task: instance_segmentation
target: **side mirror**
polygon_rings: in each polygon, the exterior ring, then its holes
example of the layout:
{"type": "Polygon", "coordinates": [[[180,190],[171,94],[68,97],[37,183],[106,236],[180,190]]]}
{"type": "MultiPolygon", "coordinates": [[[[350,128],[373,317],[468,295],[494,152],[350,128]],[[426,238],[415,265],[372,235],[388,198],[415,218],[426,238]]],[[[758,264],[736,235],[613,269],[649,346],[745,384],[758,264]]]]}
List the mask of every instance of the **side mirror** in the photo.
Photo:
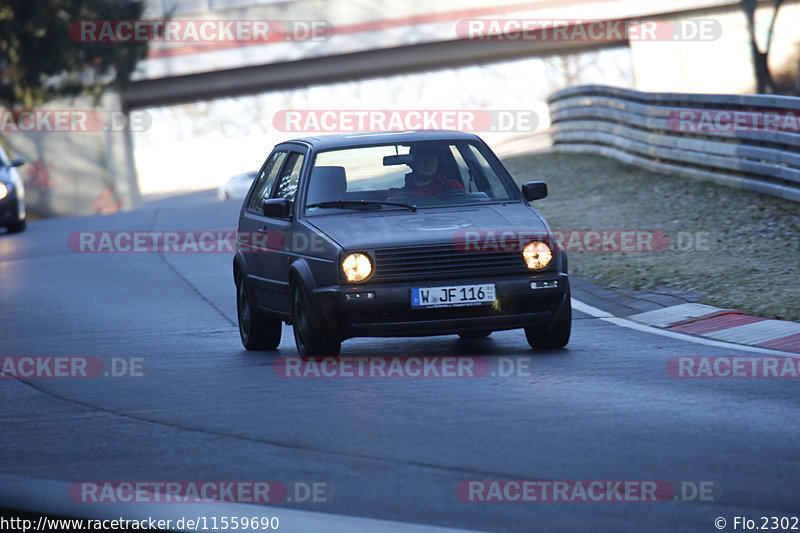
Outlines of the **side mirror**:
{"type": "Polygon", "coordinates": [[[540,181],[531,181],[523,184],[522,189],[523,195],[527,201],[531,201],[546,198],[548,194],[547,183],[540,181]]]}
{"type": "Polygon", "coordinates": [[[10,167],[18,167],[25,164],[26,162],[24,158],[19,157],[14,159],[10,162],[10,167]]]}
{"type": "Polygon", "coordinates": [[[279,218],[285,218],[291,215],[291,202],[285,198],[276,198],[272,199],[264,199],[262,203],[263,216],[279,218]]]}

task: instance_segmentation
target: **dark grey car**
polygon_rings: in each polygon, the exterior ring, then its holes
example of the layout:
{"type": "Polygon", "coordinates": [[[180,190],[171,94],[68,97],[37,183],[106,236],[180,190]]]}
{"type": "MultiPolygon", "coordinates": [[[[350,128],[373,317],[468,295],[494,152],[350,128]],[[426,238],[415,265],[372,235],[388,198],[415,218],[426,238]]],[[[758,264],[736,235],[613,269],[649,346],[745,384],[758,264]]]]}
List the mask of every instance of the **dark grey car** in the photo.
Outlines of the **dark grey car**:
{"type": "Polygon", "coordinates": [[[275,349],[280,341],[282,321],[293,325],[297,351],[302,355],[337,355],[344,339],[362,336],[382,337],[457,334],[463,337],[485,337],[494,331],[523,328],[531,348],[558,348],[568,344],[571,326],[571,306],[566,254],[558,246],[547,223],[527,202],[547,196],[544,182],[527,182],[520,190],[494,153],[476,135],[443,131],[412,132],[322,136],[292,140],[276,146],[263,165],[241,208],[233,269],[241,340],[247,349],[275,349]]]}

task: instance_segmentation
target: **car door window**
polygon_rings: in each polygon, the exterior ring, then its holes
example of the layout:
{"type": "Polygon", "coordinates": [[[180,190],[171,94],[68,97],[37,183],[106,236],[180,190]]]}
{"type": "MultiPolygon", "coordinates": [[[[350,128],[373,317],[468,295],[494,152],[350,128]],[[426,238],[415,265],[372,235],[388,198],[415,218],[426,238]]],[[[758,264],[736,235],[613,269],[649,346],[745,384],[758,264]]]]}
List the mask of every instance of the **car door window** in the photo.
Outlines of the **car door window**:
{"type": "Polygon", "coordinates": [[[287,154],[284,150],[272,154],[265,164],[259,176],[248,206],[250,210],[260,211],[264,199],[268,198],[277,175],[287,154]]]}
{"type": "Polygon", "coordinates": [[[304,155],[293,151],[288,157],[285,165],[283,166],[274,195],[275,198],[285,198],[293,202],[296,195],[300,173],[304,159],[304,155]]]}
{"type": "Polygon", "coordinates": [[[468,144],[469,151],[462,154],[465,158],[473,163],[474,169],[478,171],[476,176],[472,176],[477,182],[478,190],[486,193],[490,198],[502,200],[511,198],[510,194],[497,173],[483,154],[475,144],[468,144]]]}

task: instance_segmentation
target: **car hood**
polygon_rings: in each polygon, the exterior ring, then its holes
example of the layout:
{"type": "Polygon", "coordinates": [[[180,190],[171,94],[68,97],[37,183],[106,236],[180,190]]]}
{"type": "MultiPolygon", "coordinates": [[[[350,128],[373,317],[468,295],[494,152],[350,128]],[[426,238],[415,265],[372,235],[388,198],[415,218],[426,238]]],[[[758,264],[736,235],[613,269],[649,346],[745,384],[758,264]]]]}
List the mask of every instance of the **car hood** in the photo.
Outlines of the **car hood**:
{"type": "Polygon", "coordinates": [[[366,249],[463,242],[466,232],[481,232],[482,236],[505,231],[513,231],[540,234],[547,232],[549,228],[542,218],[525,203],[428,209],[423,208],[416,211],[397,211],[337,214],[308,217],[305,221],[335,241],[345,249],[366,249]]]}

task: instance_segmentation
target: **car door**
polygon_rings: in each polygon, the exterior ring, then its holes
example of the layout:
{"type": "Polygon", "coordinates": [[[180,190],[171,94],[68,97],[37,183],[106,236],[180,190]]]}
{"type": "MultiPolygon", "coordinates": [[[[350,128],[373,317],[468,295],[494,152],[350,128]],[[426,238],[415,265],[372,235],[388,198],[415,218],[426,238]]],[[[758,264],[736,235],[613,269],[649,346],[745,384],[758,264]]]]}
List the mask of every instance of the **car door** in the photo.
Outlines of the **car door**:
{"type": "Polygon", "coordinates": [[[263,217],[264,225],[269,236],[268,242],[280,245],[271,246],[269,253],[260,254],[259,260],[269,274],[269,282],[265,285],[266,293],[266,298],[263,302],[263,306],[282,314],[290,312],[289,275],[289,265],[293,253],[294,229],[296,216],[294,203],[299,190],[300,180],[306,158],[306,150],[296,145],[289,152],[278,175],[275,185],[272,191],[271,198],[284,198],[290,201],[292,208],[289,216],[281,218],[277,217],[263,217]]]}
{"type": "Polygon", "coordinates": [[[261,256],[272,252],[269,248],[269,235],[262,207],[263,200],[269,197],[288,154],[288,150],[276,148],[263,164],[249,196],[246,198],[240,213],[239,225],[237,238],[242,249],[251,251],[244,253],[248,276],[248,285],[253,289],[257,303],[266,302],[268,297],[268,288],[270,284],[270,275],[261,256]]]}

